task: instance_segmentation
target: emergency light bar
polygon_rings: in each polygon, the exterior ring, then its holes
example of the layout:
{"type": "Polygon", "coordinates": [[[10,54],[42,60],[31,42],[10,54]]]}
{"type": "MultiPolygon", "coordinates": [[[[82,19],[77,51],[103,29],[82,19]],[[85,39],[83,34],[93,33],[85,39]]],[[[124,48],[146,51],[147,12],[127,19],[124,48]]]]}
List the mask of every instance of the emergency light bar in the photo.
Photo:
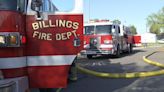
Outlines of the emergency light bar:
{"type": "Polygon", "coordinates": [[[17,32],[0,32],[0,47],[20,47],[21,39],[20,38],[20,34],[17,32]]]}
{"type": "Polygon", "coordinates": [[[89,23],[93,23],[102,22],[112,22],[112,21],[104,19],[105,20],[100,20],[94,19],[96,20],[89,20],[89,23]]]}

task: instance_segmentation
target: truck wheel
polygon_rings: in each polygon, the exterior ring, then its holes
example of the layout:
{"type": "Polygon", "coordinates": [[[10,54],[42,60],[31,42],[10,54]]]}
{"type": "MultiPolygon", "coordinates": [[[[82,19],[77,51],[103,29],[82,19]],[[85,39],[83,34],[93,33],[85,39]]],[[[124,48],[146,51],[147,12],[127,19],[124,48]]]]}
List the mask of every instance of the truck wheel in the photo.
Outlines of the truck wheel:
{"type": "Polygon", "coordinates": [[[88,59],[92,59],[92,55],[87,55],[87,57],[88,59]]]}
{"type": "Polygon", "coordinates": [[[133,51],[133,47],[131,43],[130,45],[130,53],[134,52],[133,51]]]}
{"type": "Polygon", "coordinates": [[[73,82],[77,81],[78,77],[77,79],[77,69],[75,63],[76,62],[73,62],[70,69],[69,74],[69,82],[73,82]]]}
{"type": "Polygon", "coordinates": [[[117,49],[115,57],[119,58],[120,56],[120,47],[118,46],[117,45],[117,49]]]}
{"type": "Polygon", "coordinates": [[[128,48],[128,52],[129,54],[133,52],[133,49],[132,44],[129,44],[128,48]]]}

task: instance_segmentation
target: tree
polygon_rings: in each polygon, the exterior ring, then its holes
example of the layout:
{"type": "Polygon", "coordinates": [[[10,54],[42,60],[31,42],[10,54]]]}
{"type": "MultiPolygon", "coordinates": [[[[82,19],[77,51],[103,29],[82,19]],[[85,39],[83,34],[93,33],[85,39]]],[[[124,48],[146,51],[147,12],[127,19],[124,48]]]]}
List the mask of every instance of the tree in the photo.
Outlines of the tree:
{"type": "Polygon", "coordinates": [[[137,34],[137,31],[135,26],[133,25],[129,26],[129,27],[133,35],[137,34]]]}
{"type": "Polygon", "coordinates": [[[117,19],[116,19],[112,21],[114,22],[112,23],[117,24],[121,24],[121,21],[117,19]]]}
{"type": "Polygon", "coordinates": [[[161,32],[160,33],[160,28],[159,24],[154,24],[150,26],[150,31],[151,33],[160,34],[161,32]]]}
{"type": "Polygon", "coordinates": [[[147,24],[150,28],[150,32],[152,33],[159,34],[163,33],[161,31],[161,29],[164,29],[164,6],[161,10],[156,13],[154,13],[148,16],[147,19],[147,24]]]}

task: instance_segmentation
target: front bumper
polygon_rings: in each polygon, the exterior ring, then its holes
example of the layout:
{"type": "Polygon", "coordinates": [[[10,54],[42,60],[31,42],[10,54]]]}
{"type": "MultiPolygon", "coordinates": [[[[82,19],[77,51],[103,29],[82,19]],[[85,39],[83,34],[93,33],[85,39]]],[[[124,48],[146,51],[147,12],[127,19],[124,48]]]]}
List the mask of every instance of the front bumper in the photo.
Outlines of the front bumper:
{"type": "Polygon", "coordinates": [[[81,53],[83,55],[103,55],[114,54],[114,50],[113,49],[109,50],[105,50],[97,49],[89,49],[87,50],[82,50],[81,53]]]}

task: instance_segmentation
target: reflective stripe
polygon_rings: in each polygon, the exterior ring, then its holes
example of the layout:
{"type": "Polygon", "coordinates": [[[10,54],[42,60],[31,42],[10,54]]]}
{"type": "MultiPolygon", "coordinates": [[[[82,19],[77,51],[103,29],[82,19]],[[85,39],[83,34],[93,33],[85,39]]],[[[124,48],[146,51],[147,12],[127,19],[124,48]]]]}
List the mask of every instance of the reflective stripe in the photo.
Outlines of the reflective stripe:
{"type": "Polygon", "coordinates": [[[12,58],[0,58],[0,69],[6,69],[19,68],[26,67],[26,63],[27,65],[26,61],[26,57],[16,57],[12,58]]]}
{"type": "Polygon", "coordinates": [[[76,56],[77,55],[58,55],[56,56],[29,56],[27,57],[28,65],[29,66],[44,66],[59,65],[71,65],[73,61],[76,56]]]}
{"type": "Polygon", "coordinates": [[[108,45],[102,44],[101,43],[100,48],[113,48],[113,45],[108,45]]]}

